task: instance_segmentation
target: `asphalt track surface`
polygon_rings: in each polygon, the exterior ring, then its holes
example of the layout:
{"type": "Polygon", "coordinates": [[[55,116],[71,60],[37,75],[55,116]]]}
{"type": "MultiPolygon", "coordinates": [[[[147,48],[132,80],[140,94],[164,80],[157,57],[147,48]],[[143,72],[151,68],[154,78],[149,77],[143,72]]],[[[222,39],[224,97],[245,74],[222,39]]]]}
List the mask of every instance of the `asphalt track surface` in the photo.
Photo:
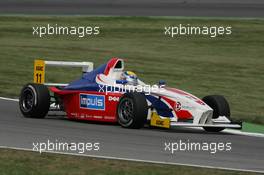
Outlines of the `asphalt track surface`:
{"type": "Polygon", "coordinates": [[[218,167],[236,169],[240,169],[264,172],[264,151],[263,153],[264,138],[229,134],[223,133],[207,133],[201,130],[183,129],[172,129],[168,130],[144,128],[139,130],[125,129],[117,125],[97,123],[72,121],[68,120],[61,116],[48,116],[44,119],[40,119],[24,118],[21,114],[18,108],[18,102],[2,100],[0,100],[0,146],[14,147],[28,149],[33,149],[33,143],[40,142],[47,143],[47,139],[54,142],[65,142],[69,143],[73,142],[77,143],[82,142],[100,142],[100,151],[89,151],[84,153],[96,156],[105,156],[129,159],[136,159],[150,161],[156,161],[169,163],[192,164],[196,165],[218,167]],[[181,151],[172,154],[164,150],[165,147],[164,142],[179,142],[179,140],[194,142],[232,142],[232,150],[227,152],[219,152],[212,154],[207,151],[193,151],[189,152],[181,151]]]}
{"type": "MultiPolygon", "coordinates": [[[[44,119],[38,119],[24,118],[20,113],[18,107],[18,103],[13,101],[0,100],[0,146],[12,147],[29,149],[33,148],[33,143],[50,141],[71,142],[79,143],[96,142],[100,142],[100,150],[84,153],[89,155],[153,161],[196,165],[235,169],[239,169],[264,172],[264,153],[263,148],[264,142],[264,138],[220,133],[214,134],[205,132],[200,130],[184,129],[179,129],[167,130],[146,128],[138,130],[134,130],[124,129],[117,125],[85,122],[70,121],[61,116],[49,116],[44,119]],[[180,142],[178,140],[194,142],[232,142],[232,150],[228,152],[218,152],[214,154],[204,151],[194,151],[190,152],[180,151],[172,154],[165,150],[164,142],[180,142]]],[[[78,0],[74,1],[64,0],[48,0],[42,1],[24,0],[22,1],[18,0],[0,1],[0,14],[34,14],[57,15],[99,15],[154,16],[187,16],[222,17],[264,17],[264,1],[258,0],[155,0],[108,0],[110,1],[102,0],[78,0]]]]}
{"type": "Polygon", "coordinates": [[[0,14],[35,14],[58,15],[105,15],[148,16],[186,16],[209,17],[264,17],[264,0],[74,0],[76,1],[68,0],[27,0],[0,0],[0,14]]]}

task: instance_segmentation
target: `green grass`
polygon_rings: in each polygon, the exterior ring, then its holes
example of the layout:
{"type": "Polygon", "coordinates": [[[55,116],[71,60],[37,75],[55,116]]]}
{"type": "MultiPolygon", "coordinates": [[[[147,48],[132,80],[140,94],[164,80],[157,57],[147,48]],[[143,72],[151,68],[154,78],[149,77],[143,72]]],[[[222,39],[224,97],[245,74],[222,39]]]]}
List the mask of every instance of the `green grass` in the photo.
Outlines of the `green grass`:
{"type": "Polygon", "coordinates": [[[243,127],[242,131],[247,132],[262,133],[264,134],[264,127],[263,125],[255,124],[245,122],[243,123],[243,127]]]}
{"type": "MultiPolygon", "coordinates": [[[[176,18],[120,17],[65,17],[47,16],[29,17],[1,16],[0,22],[0,96],[6,96],[17,97],[23,84],[33,81],[33,60],[37,58],[49,60],[93,61],[97,65],[105,62],[112,57],[121,57],[127,59],[127,69],[135,71],[145,82],[154,83],[161,79],[166,80],[167,85],[185,90],[201,97],[210,94],[223,94],[230,103],[234,118],[256,123],[264,124],[264,97],[263,93],[264,77],[264,21],[256,19],[252,20],[230,19],[206,19],[176,18]],[[98,25],[101,29],[101,34],[97,36],[91,36],[83,38],[64,36],[51,36],[40,38],[32,35],[32,26],[51,24],[80,26],[98,25]],[[185,36],[170,38],[164,35],[164,26],[179,25],[180,23],[195,26],[232,26],[232,35],[213,38],[206,36],[185,36]]],[[[48,68],[48,81],[59,82],[67,82],[80,76],[75,70],[48,68]]]]}
{"type": "Polygon", "coordinates": [[[233,171],[210,169],[171,165],[154,164],[148,163],[126,161],[116,160],[102,159],[86,157],[73,156],[67,155],[61,155],[48,153],[44,153],[40,154],[36,152],[20,151],[11,150],[5,149],[0,149],[0,175],[31,175],[35,174],[42,175],[84,175],[88,174],[99,175],[165,175],[197,175],[197,171],[201,175],[206,175],[210,174],[219,175],[252,175],[258,173],[253,173],[233,171]]]}

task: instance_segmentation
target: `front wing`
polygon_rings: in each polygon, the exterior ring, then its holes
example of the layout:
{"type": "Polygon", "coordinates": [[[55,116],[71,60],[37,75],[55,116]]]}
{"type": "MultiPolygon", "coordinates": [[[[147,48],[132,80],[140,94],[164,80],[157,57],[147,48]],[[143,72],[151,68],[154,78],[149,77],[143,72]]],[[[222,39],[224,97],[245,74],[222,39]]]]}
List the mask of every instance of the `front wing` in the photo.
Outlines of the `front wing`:
{"type": "Polygon", "coordinates": [[[210,127],[225,128],[242,129],[242,124],[241,122],[237,122],[221,123],[216,121],[211,123],[212,124],[194,124],[186,122],[183,122],[171,121],[170,118],[160,117],[157,113],[153,112],[151,116],[150,123],[151,126],[166,128],[179,127],[210,127]]]}

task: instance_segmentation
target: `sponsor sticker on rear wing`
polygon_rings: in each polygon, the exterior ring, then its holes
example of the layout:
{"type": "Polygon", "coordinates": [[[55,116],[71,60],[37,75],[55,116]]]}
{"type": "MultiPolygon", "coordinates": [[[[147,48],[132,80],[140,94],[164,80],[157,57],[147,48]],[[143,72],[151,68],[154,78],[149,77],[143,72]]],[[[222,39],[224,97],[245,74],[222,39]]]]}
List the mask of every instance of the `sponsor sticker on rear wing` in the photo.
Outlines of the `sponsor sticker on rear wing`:
{"type": "Polygon", "coordinates": [[[82,68],[82,72],[84,73],[89,72],[93,70],[93,63],[91,62],[79,62],[53,61],[47,61],[39,59],[38,59],[34,61],[34,78],[33,76],[34,83],[40,84],[44,84],[50,86],[67,86],[67,84],[63,83],[49,83],[45,82],[45,70],[46,66],[66,67],[72,67],[70,68],[77,67],[82,68]]]}

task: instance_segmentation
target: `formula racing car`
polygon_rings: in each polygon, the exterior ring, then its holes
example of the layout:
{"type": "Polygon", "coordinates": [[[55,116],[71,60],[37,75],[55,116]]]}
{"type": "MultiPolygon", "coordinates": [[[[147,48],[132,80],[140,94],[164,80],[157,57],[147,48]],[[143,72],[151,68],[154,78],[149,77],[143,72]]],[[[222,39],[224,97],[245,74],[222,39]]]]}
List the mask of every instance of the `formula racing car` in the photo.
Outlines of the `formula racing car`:
{"type": "Polygon", "coordinates": [[[112,58],[106,63],[93,70],[93,62],[75,62],[53,61],[35,60],[34,69],[34,83],[26,84],[21,91],[19,102],[21,112],[25,117],[44,118],[49,111],[55,110],[64,111],[69,119],[119,123],[122,127],[129,128],[141,128],[146,125],[150,126],[167,128],[178,127],[201,127],[210,132],[218,132],[226,128],[230,128],[241,129],[242,124],[238,122],[233,122],[230,117],[230,111],[228,102],[222,95],[210,95],[200,99],[193,95],[184,91],[175,88],[167,87],[165,81],[160,81],[155,85],[151,85],[144,83],[133,71],[125,71],[124,60],[119,58],[112,58]],[[78,79],[68,84],[56,83],[45,83],[45,67],[48,66],[59,66],[82,67],[82,76],[78,79]]]}

